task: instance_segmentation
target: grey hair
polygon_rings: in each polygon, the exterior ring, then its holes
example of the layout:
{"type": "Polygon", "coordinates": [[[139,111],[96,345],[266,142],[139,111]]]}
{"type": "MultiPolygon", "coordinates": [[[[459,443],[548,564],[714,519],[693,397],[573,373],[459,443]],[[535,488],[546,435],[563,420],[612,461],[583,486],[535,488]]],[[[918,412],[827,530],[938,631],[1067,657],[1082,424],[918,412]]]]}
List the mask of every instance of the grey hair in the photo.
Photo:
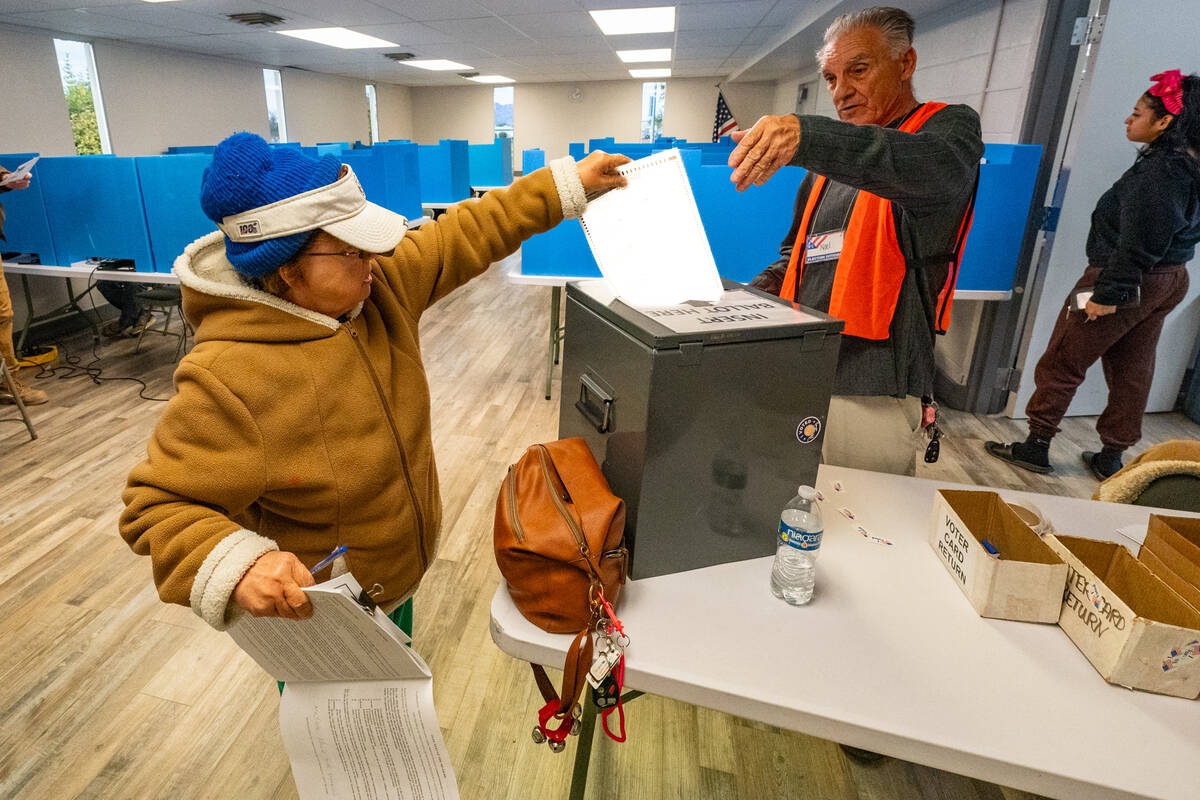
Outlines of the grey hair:
{"type": "Polygon", "coordinates": [[[898,8],[882,6],[875,6],[856,12],[844,14],[836,18],[825,31],[823,37],[824,46],[816,52],[818,63],[823,64],[831,44],[844,33],[852,30],[864,28],[875,28],[881,32],[894,58],[898,58],[911,47],[915,25],[910,13],[898,8]]]}

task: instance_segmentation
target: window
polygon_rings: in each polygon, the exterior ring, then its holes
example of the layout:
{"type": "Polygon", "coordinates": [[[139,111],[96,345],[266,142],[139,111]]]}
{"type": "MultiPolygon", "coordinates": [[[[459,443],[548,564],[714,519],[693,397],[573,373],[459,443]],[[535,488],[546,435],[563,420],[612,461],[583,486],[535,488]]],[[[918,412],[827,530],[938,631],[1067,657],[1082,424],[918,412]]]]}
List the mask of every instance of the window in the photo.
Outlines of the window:
{"type": "Polygon", "coordinates": [[[273,69],[263,69],[269,132],[269,140],[274,143],[287,142],[287,137],[281,74],[279,70],[273,69]]]}
{"type": "Polygon", "coordinates": [[[514,90],[512,86],[494,87],[494,138],[514,138],[513,100],[514,96],[514,90]]]}
{"type": "Polygon", "coordinates": [[[78,155],[112,153],[91,43],[56,39],[54,43],[76,151],[78,155]]]}
{"type": "Polygon", "coordinates": [[[368,126],[370,138],[370,144],[376,144],[379,140],[379,131],[376,88],[373,84],[366,84],[365,89],[368,111],[368,126]]]}
{"type": "Polygon", "coordinates": [[[641,142],[652,142],[662,134],[663,114],[665,106],[666,82],[643,82],[641,128],[641,142]]]}

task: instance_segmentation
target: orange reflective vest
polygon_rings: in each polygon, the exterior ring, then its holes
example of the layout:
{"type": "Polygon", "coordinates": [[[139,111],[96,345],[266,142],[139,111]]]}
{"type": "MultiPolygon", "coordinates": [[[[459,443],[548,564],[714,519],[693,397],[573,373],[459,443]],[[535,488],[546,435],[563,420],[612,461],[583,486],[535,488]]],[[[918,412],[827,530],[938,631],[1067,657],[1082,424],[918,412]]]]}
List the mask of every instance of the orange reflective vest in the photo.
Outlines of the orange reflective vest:
{"type": "MultiPolygon", "coordinates": [[[[835,270],[828,311],[830,315],[845,321],[844,334],[872,340],[887,339],[906,270],[906,261],[898,242],[891,201],[864,191],[858,191],[845,231],[842,248],[835,270]]],[[[826,181],[825,176],[817,175],[807,200],[779,296],[793,302],[803,275],[803,258],[811,219],[826,181]]],[[[948,326],[959,254],[971,220],[971,202],[960,225],[955,252],[945,257],[950,267],[945,284],[940,288],[934,322],[937,333],[944,333],[948,326]]],[[[920,106],[898,129],[913,134],[947,104],[930,102],[920,106]]]]}

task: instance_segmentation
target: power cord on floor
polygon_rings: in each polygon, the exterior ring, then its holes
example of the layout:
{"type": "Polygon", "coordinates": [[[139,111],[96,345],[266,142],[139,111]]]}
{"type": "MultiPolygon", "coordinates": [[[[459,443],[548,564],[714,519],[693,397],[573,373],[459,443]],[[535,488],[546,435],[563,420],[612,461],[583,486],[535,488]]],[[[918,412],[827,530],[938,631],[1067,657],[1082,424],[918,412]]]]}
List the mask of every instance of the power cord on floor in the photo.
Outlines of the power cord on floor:
{"type": "MultiPolygon", "coordinates": [[[[93,332],[91,350],[92,360],[84,365],[80,357],[71,354],[65,344],[57,343],[59,350],[59,363],[65,362],[66,366],[51,367],[47,365],[41,365],[38,372],[34,374],[34,379],[52,378],[63,380],[85,376],[98,386],[105,381],[130,381],[140,385],[138,395],[141,399],[158,402],[167,402],[170,397],[157,397],[146,395],[149,387],[142,379],[134,377],[104,377],[99,351],[100,337],[93,332]]],[[[96,288],[99,283],[93,278],[98,267],[89,274],[89,282],[84,294],[89,296],[94,317],[100,319],[92,290],[96,288]]]]}

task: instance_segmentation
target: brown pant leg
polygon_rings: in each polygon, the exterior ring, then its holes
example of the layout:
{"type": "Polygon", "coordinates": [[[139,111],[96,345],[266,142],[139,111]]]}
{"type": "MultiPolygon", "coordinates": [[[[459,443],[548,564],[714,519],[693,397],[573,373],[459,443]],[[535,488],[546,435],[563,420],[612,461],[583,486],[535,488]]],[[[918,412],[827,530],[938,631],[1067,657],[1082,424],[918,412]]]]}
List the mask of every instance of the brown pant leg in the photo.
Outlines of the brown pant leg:
{"type": "Polygon", "coordinates": [[[1144,276],[1142,282],[1142,305],[1147,307],[1148,314],[1107,350],[1101,359],[1109,391],[1108,402],[1096,425],[1102,445],[1123,451],[1141,439],[1141,424],[1154,374],[1156,346],[1167,314],[1185,298],[1189,283],[1186,270],[1181,268],[1169,272],[1151,273],[1144,276]]]}
{"type": "MultiPolygon", "coordinates": [[[[1088,369],[1142,317],[1132,318],[1137,309],[1114,313],[1088,323],[1085,313],[1069,310],[1068,304],[1064,303],[1045,351],[1035,369],[1035,391],[1026,405],[1030,433],[1049,439],[1059,431],[1059,425],[1078,387],[1084,381],[1088,369]]],[[[1092,285],[1100,272],[1100,268],[1088,267],[1070,294],[1092,285]]]]}
{"type": "Polygon", "coordinates": [[[0,356],[8,363],[10,370],[15,372],[17,368],[17,361],[14,348],[13,333],[13,309],[10,295],[3,271],[0,265],[0,356]]]}

